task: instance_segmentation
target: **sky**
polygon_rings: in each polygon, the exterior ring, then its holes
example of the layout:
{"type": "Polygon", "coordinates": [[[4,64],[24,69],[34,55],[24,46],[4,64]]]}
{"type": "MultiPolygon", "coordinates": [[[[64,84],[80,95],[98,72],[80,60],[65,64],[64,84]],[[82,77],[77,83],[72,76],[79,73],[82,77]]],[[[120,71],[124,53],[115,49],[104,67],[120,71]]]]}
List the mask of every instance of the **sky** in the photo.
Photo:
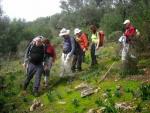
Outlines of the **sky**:
{"type": "Polygon", "coordinates": [[[10,17],[10,19],[16,18],[19,19],[19,18],[24,19],[27,21],[32,21],[39,17],[44,17],[53,15],[53,14],[61,12],[61,9],[59,8],[60,4],[60,0],[1,0],[2,2],[1,1],[3,12],[4,10],[4,15],[6,15],[10,17]]]}

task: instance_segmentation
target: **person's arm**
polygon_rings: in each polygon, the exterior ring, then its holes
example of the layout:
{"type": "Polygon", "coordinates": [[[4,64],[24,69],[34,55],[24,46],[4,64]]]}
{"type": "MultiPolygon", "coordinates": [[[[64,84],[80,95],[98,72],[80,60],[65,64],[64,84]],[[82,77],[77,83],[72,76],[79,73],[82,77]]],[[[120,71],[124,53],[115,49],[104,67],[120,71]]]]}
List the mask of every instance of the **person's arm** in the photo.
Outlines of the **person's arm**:
{"type": "Polygon", "coordinates": [[[29,54],[31,49],[33,45],[32,42],[31,42],[25,51],[24,60],[23,66],[26,67],[29,61],[29,54]]]}
{"type": "Polygon", "coordinates": [[[73,37],[71,37],[71,49],[72,47],[70,54],[69,52],[69,56],[73,55],[73,54],[75,50],[75,41],[73,37]]]}
{"type": "Polygon", "coordinates": [[[96,49],[100,48],[99,47],[100,41],[99,32],[97,32],[97,35],[96,35],[98,39],[96,46],[96,49]]]}
{"type": "Polygon", "coordinates": [[[53,55],[53,62],[55,62],[56,58],[56,52],[54,48],[55,47],[52,47],[53,55]]]}

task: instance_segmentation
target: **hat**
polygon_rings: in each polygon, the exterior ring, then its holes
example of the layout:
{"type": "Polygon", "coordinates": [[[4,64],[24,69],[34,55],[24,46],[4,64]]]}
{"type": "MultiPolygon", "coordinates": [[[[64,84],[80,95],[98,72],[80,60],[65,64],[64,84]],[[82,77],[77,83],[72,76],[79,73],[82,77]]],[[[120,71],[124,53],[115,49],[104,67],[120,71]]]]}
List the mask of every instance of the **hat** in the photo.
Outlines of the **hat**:
{"type": "Polygon", "coordinates": [[[76,34],[81,32],[82,31],[78,28],[75,28],[74,31],[74,35],[76,35],[76,34]]]}
{"type": "Polygon", "coordinates": [[[40,37],[36,37],[32,40],[35,42],[40,40],[41,42],[41,38],[40,37]]]}
{"type": "Polygon", "coordinates": [[[126,19],[128,20],[125,20],[123,24],[131,23],[130,22],[130,20],[126,19]]]}
{"type": "Polygon", "coordinates": [[[65,35],[69,35],[70,31],[71,30],[66,30],[68,29],[64,28],[60,31],[59,36],[61,37],[65,35]]]}

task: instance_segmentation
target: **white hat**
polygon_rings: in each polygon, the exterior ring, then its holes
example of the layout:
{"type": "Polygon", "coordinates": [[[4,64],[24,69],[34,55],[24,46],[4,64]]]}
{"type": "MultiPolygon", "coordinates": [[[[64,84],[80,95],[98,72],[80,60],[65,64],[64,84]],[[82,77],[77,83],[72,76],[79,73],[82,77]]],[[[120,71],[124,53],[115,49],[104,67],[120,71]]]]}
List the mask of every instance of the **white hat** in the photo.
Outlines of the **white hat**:
{"type": "Polygon", "coordinates": [[[76,35],[76,34],[81,32],[82,31],[78,28],[75,28],[74,31],[74,35],[76,35]]]}
{"type": "Polygon", "coordinates": [[[36,37],[32,40],[35,42],[40,40],[41,42],[41,38],[40,37],[36,37]]]}
{"type": "Polygon", "coordinates": [[[126,19],[128,20],[125,20],[123,24],[131,23],[130,22],[130,20],[126,19]]]}
{"type": "Polygon", "coordinates": [[[64,28],[60,31],[59,36],[61,37],[65,35],[69,35],[70,31],[71,30],[66,30],[68,29],[64,28]]]}

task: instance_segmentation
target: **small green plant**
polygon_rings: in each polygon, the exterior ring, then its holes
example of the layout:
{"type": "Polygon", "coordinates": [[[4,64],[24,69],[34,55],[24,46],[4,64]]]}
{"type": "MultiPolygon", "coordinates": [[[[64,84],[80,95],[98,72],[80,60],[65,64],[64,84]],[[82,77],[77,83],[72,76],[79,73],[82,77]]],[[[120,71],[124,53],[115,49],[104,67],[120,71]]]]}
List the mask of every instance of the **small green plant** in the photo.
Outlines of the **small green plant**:
{"type": "Polygon", "coordinates": [[[95,102],[95,103],[98,107],[103,106],[103,102],[99,97],[95,102]]]}
{"type": "Polygon", "coordinates": [[[106,108],[105,111],[105,113],[117,113],[117,109],[115,108],[115,104],[113,100],[111,99],[107,99],[105,102],[104,108],[105,107],[106,108]]]}
{"type": "Polygon", "coordinates": [[[142,83],[139,90],[140,90],[141,94],[142,101],[143,100],[150,100],[150,84],[148,83],[142,83]]]}
{"type": "Polygon", "coordinates": [[[47,93],[47,97],[49,101],[50,102],[54,101],[53,91],[52,93],[52,91],[48,91],[47,93]]]}
{"type": "Polygon", "coordinates": [[[63,99],[62,95],[58,92],[57,91],[56,95],[58,98],[59,99],[63,99]]]}
{"type": "Polygon", "coordinates": [[[72,100],[72,104],[76,107],[79,107],[79,100],[75,98],[75,99],[72,100]]]}
{"type": "Polygon", "coordinates": [[[111,90],[112,89],[106,89],[106,93],[108,98],[111,98],[112,97],[111,90]]]}
{"type": "Polygon", "coordinates": [[[136,107],[135,110],[135,111],[140,113],[141,111],[142,113],[142,102],[139,102],[136,107]]]}

